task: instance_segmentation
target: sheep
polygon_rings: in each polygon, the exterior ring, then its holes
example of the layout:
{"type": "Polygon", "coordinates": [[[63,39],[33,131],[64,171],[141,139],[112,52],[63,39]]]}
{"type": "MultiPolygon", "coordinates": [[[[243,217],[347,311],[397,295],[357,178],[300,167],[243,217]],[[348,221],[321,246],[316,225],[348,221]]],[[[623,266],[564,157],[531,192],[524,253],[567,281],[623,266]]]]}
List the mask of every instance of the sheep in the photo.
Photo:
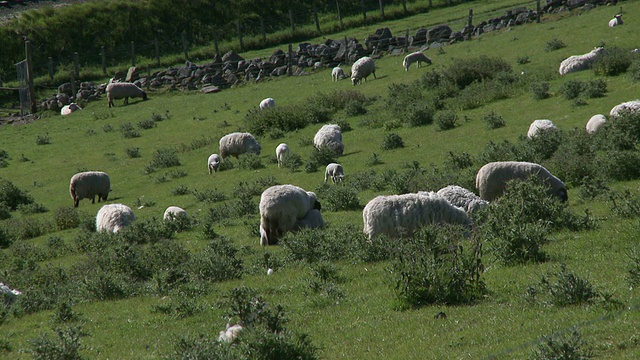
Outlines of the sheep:
{"type": "Polygon", "coordinates": [[[606,118],[605,115],[599,114],[592,116],[589,120],[586,125],[586,132],[589,134],[594,134],[602,128],[606,122],[606,118]]]}
{"type": "Polygon", "coordinates": [[[136,218],[131,208],[123,204],[106,204],[98,212],[96,218],[96,228],[97,232],[118,233],[121,229],[130,225],[136,218]]]}
{"type": "Polygon", "coordinates": [[[432,61],[423,53],[419,51],[408,54],[405,57],[402,64],[405,71],[408,71],[411,64],[415,62],[417,63],[417,67],[419,68],[423,62],[428,64],[431,65],[432,61]]]}
{"type": "Polygon", "coordinates": [[[610,112],[610,116],[615,118],[621,115],[622,113],[627,112],[635,114],[640,112],[640,99],[625,102],[617,105],[612,108],[610,112]]]}
{"type": "Polygon", "coordinates": [[[345,78],[346,77],[344,71],[341,67],[337,66],[332,69],[331,77],[332,75],[332,81],[337,81],[345,78]]]}
{"type": "Polygon", "coordinates": [[[382,234],[391,237],[398,237],[412,233],[421,227],[431,224],[443,223],[458,224],[470,227],[471,221],[468,215],[464,210],[453,205],[444,198],[433,192],[422,192],[399,195],[380,195],[369,201],[363,210],[363,232],[371,241],[382,234]]]}
{"type": "Polygon", "coordinates": [[[581,55],[574,55],[562,61],[559,68],[559,74],[562,75],[578,71],[585,70],[591,67],[594,62],[602,55],[606,52],[603,47],[598,47],[588,53],[581,55]]]}
{"type": "Polygon", "coordinates": [[[92,204],[95,204],[95,196],[98,195],[98,203],[102,200],[107,200],[110,190],[110,178],[108,174],[98,171],[90,171],[86,172],[77,173],[71,177],[70,181],[69,190],[74,203],[74,207],[78,207],[80,199],[92,199],[92,204]]]}
{"type": "Polygon", "coordinates": [[[321,212],[317,209],[310,209],[307,213],[302,219],[298,219],[293,228],[292,231],[296,231],[307,228],[310,229],[324,229],[325,225],[321,212]]]}
{"type": "Polygon", "coordinates": [[[285,143],[280,143],[276,148],[276,155],[278,166],[278,167],[282,167],[284,163],[284,157],[288,155],[290,151],[289,146],[285,143]]]}
{"type": "Polygon", "coordinates": [[[114,105],[113,100],[122,99],[124,98],[124,104],[127,105],[129,98],[133,98],[140,97],[144,100],[147,100],[147,96],[146,92],[139,87],[132,83],[128,82],[110,82],[106,89],[107,96],[108,102],[108,106],[110,109],[114,105]]]}
{"type": "Polygon", "coordinates": [[[608,25],[610,28],[614,27],[618,25],[623,25],[622,14],[618,14],[613,16],[615,17],[609,21],[608,25]]]}
{"type": "Polygon", "coordinates": [[[75,111],[80,110],[82,110],[82,108],[78,105],[77,104],[72,102],[68,105],[63,106],[61,110],[61,115],[64,116],[68,115],[75,111]]]}
{"type": "Polygon", "coordinates": [[[266,98],[260,102],[259,107],[262,110],[266,110],[264,109],[275,107],[275,102],[273,98],[266,98]]]}
{"type": "Polygon", "coordinates": [[[344,149],[344,145],[342,142],[342,138],[341,129],[339,125],[335,124],[328,124],[322,126],[320,130],[315,134],[313,141],[314,146],[319,150],[325,147],[330,149],[335,152],[338,156],[342,156],[344,149]]]}
{"type": "Polygon", "coordinates": [[[239,157],[238,156],[245,153],[254,153],[260,156],[261,150],[261,146],[252,134],[246,133],[235,132],[226,135],[219,140],[219,154],[223,162],[229,156],[239,157]]]}
{"type": "Polygon", "coordinates": [[[226,330],[222,331],[220,331],[218,339],[218,341],[230,343],[234,341],[239,334],[243,329],[242,325],[238,324],[231,326],[227,323],[226,330]]]}
{"type": "Polygon", "coordinates": [[[163,215],[163,220],[174,220],[179,218],[183,219],[187,219],[187,214],[185,210],[179,207],[175,206],[169,206],[165,211],[163,215]]]}
{"type": "Polygon", "coordinates": [[[352,66],[351,71],[351,81],[354,86],[360,82],[365,81],[368,76],[372,74],[377,79],[375,72],[375,64],[372,58],[365,56],[356,61],[352,66]]]}
{"type": "Polygon", "coordinates": [[[506,161],[504,162],[492,162],[485,165],[479,170],[476,176],[476,187],[481,198],[488,201],[492,201],[502,195],[508,181],[516,179],[525,180],[531,176],[536,176],[549,186],[549,195],[557,196],[563,201],[568,201],[568,194],[566,185],[559,179],[550,173],[547,169],[540,165],[535,163],[525,162],[506,161]]]}
{"type": "Polygon", "coordinates": [[[455,185],[449,185],[437,191],[438,195],[444,198],[454,206],[464,209],[468,213],[472,213],[488,205],[488,202],[468,189],[455,185]]]}
{"type": "Polygon", "coordinates": [[[326,166],[324,181],[325,184],[327,182],[328,178],[331,178],[332,182],[335,184],[342,181],[344,178],[344,171],[342,165],[335,163],[331,163],[326,166]]]}
{"type": "Polygon", "coordinates": [[[207,163],[209,174],[212,174],[213,172],[217,172],[220,165],[221,160],[219,155],[214,153],[208,157],[207,163]]]}
{"type": "Polygon", "coordinates": [[[276,185],[266,189],[261,195],[259,206],[260,214],[260,245],[265,246],[277,243],[278,237],[284,233],[296,229],[296,225],[300,219],[304,219],[311,209],[321,210],[321,206],[314,192],[308,192],[298,186],[292,185],[276,185]]]}
{"type": "Polygon", "coordinates": [[[545,119],[543,120],[534,120],[531,124],[528,131],[527,136],[530,139],[549,131],[553,131],[558,130],[554,123],[550,120],[545,119]]]}

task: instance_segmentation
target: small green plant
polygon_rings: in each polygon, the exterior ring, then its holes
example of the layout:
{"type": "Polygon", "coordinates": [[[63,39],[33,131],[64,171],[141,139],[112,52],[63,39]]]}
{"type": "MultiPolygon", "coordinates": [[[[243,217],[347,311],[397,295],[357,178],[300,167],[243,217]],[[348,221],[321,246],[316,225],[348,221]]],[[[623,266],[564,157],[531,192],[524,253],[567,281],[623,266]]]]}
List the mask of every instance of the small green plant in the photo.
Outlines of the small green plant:
{"type": "Polygon", "coordinates": [[[632,194],[629,189],[625,189],[622,193],[616,192],[610,192],[609,197],[610,207],[611,211],[614,215],[626,218],[632,218],[640,215],[640,197],[636,194],[632,194]]]}
{"type": "Polygon", "coordinates": [[[593,65],[594,74],[602,76],[616,76],[625,73],[632,64],[634,59],[634,54],[628,49],[616,47],[609,47],[603,54],[598,57],[593,65]]]}
{"type": "Polygon", "coordinates": [[[523,65],[531,62],[530,58],[527,56],[519,56],[516,61],[518,62],[516,63],[523,65]]]}
{"type": "Polygon", "coordinates": [[[394,133],[388,133],[384,135],[383,141],[381,147],[382,150],[390,150],[398,148],[403,148],[404,144],[402,139],[398,134],[394,133]]]}
{"type": "Polygon", "coordinates": [[[44,205],[37,203],[33,202],[35,203],[27,204],[19,204],[17,210],[18,210],[23,214],[31,214],[44,213],[48,211],[44,205]]]}
{"type": "Polygon", "coordinates": [[[139,208],[142,207],[151,207],[155,206],[156,202],[152,199],[145,198],[145,196],[143,195],[139,197],[137,197],[135,202],[135,206],[139,208]]]}
{"type": "Polygon", "coordinates": [[[591,98],[596,98],[605,97],[607,90],[607,86],[606,82],[602,79],[595,79],[587,82],[584,87],[584,93],[586,97],[591,98]]]}
{"type": "Polygon", "coordinates": [[[112,125],[111,124],[107,124],[103,126],[103,130],[106,134],[107,133],[114,131],[114,129],[112,125]]]}
{"type": "Polygon", "coordinates": [[[372,153],[370,157],[367,160],[365,164],[368,166],[372,166],[379,165],[384,163],[381,158],[379,154],[376,153],[372,153]]]}
{"type": "Polygon", "coordinates": [[[76,208],[70,206],[65,207],[60,207],[54,210],[54,221],[58,230],[62,230],[79,227],[80,222],[80,218],[76,208]]]}
{"type": "Polygon", "coordinates": [[[557,38],[553,38],[546,43],[545,47],[545,51],[549,52],[552,51],[558,50],[563,48],[567,45],[561,40],[557,38]]]}
{"type": "Polygon", "coordinates": [[[46,145],[51,143],[51,139],[48,133],[43,135],[42,134],[38,135],[37,134],[36,143],[38,145],[46,145]]]}
{"type": "Polygon", "coordinates": [[[265,167],[261,160],[260,156],[254,153],[243,153],[238,158],[237,166],[242,169],[249,170],[255,170],[260,169],[265,167]]]}
{"type": "Polygon", "coordinates": [[[303,163],[302,158],[300,155],[295,153],[290,152],[286,154],[285,155],[283,159],[283,167],[288,169],[292,172],[296,172],[297,170],[302,164],[303,163]]]}
{"type": "Polygon", "coordinates": [[[33,198],[26,192],[20,189],[16,186],[10,181],[2,178],[0,178],[0,203],[3,203],[12,210],[16,210],[20,205],[28,205],[34,202],[33,198]]]}
{"type": "Polygon", "coordinates": [[[584,360],[592,358],[591,351],[586,347],[586,343],[581,337],[581,335],[575,327],[569,334],[562,334],[547,336],[543,339],[545,340],[539,344],[537,348],[532,354],[530,358],[533,360],[552,360],[567,359],[584,360]]]}
{"type": "Polygon", "coordinates": [[[547,275],[542,275],[539,283],[542,291],[549,295],[552,303],[557,306],[561,306],[576,305],[592,303],[600,297],[599,293],[595,290],[589,281],[578,276],[566,269],[566,265],[562,263],[558,272],[553,272],[547,275]]]}
{"type": "Polygon", "coordinates": [[[537,100],[541,100],[549,98],[550,96],[549,89],[550,91],[550,86],[548,82],[539,82],[531,84],[531,89],[533,96],[533,98],[537,100]]]}
{"type": "Polygon", "coordinates": [[[358,192],[354,187],[342,185],[343,186],[327,186],[317,189],[317,192],[323,200],[323,209],[325,205],[329,211],[355,210],[362,209],[358,199],[358,192]]]}
{"type": "Polygon", "coordinates": [[[585,88],[585,85],[583,81],[575,79],[571,79],[566,81],[561,85],[560,92],[567,100],[571,100],[576,99],[582,94],[585,88]]]}
{"type": "Polygon", "coordinates": [[[135,138],[140,137],[140,132],[136,129],[134,127],[131,123],[125,123],[120,125],[120,131],[123,137],[126,138],[135,138]]]}
{"type": "Polygon", "coordinates": [[[500,128],[506,126],[506,122],[505,121],[501,116],[492,111],[493,112],[486,114],[483,118],[484,123],[485,121],[486,127],[489,130],[500,128]]]}
{"type": "Polygon", "coordinates": [[[632,80],[637,82],[640,81],[640,58],[635,57],[627,71],[627,74],[632,80]]]}
{"type": "Polygon", "coordinates": [[[183,185],[179,185],[171,190],[172,195],[178,196],[185,195],[189,194],[190,192],[187,186],[183,185]]]}
{"type": "Polygon", "coordinates": [[[626,253],[629,259],[629,263],[627,266],[627,270],[626,279],[631,286],[637,286],[640,282],[640,251],[636,246],[626,253]]]}
{"type": "Polygon", "coordinates": [[[197,189],[192,190],[191,192],[195,197],[197,201],[211,203],[223,201],[227,199],[227,196],[222,192],[215,188],[213,189],[206,189],[201,191],[197,189]]]}
{"type": "Polygon", "coordinates": [[[76,325],[70,326],[59,326],[54,329],[55,337],[47,333],[41,334],[38,338],[31,341],[31,347],[30,351],[36,359],[81,359],[80,351],[81,349],[81,338],[88,335],[82,331],[80,327],[76,325]]]}
{"type": "Polygon", "coordinates": [[[351,116],[355,116],[364,115],[368,112],[367,111],[366,107],[360,102],[356,101],[352,101],[348,103],[347,103],[345,107],[345,111],[346,115],[351,116]]]}
{"type": "Polygon", "coordinates": [[[156,171],[159,168],[165,168],[179,166],[181,165],[177,152],[173,149],[167,148],[162,148],[155,151],[153,155],[150,163],[145,166],[145,173],[149,174],[156,171]]]}
{"type": "Polygon", "coordinates": [[[147,119],[145,120],[139,121],[137,124],[138,128],[145,130],[155,128],[157,125],[155,120],[151,119],[147,119]]]}
{"type": "Polygon", "coordinates": [[[446,110],[439,112],[435,115],[435,122],[438,126],[440,130],[449,130],[455,128],[456,124],[458,120],[458,116],[455,112],[446,110]]]}

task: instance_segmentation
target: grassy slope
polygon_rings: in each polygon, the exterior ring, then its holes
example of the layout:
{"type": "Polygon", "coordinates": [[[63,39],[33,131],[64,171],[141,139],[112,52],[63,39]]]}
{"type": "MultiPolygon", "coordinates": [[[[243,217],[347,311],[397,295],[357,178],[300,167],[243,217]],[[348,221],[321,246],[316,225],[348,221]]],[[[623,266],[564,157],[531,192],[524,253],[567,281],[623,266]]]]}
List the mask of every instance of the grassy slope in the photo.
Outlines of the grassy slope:
{"type": "MultiPolygon", "coordinates": [[[[402,313],[393,309],[394,304],[387,264],[338,264],[347,281],[343,284],[347,297],[337,305],[319,306],[302,294],[310,271],[304,267],[283,269],[274,276],[246,276],[241,280],[221,284],[203,300],[211,304],[230,288],[243,284],[258,288],[272,303],[282,303],[292,321],[289,327],[309,333],[324,358],[480,358],[515,349],[501,358],[525,357],[532,348],[521,345],[570,326],[585,324],[580,330],[599,358],[638,358],[636,290],[630,291],[624,283],[626,260],[624,253],[633,240],[638,220],[622,221],[610,218],[597,231],[553,234],[556,241],[547,248],[553,260],[544,264],[507,268],[488,266],[485,279],[491,292],[487,300],[473,307],[427,307],[402,313]],[[528,306],[521,297],[525,287],[562,262],[633,309],[593,322],[609,312],[600,307],[545,308],[528,306]],[[433,320],[438,311],[446,311],[447,319],[433,320]]],[[[281,183],[294,183],[311,190],[321,183],[323,174],[281,171],[270,163],[266,169],[250,172],[236,169],[211,176],[205,172],[205,159],[215,150],[218,137],[240,128],[244,114],[266,96],[274,97],[279,105],[295,104],[318,92],[352,88],[348,81],[331,84],[329,70],[307,76],[282,79],[226,90],[216,95],[190,94],[151,94],[149,101],[107,110],[106,99],[89,105],[85,110],[63,119],[56,114],[30,125],[0,128],[1,147],[12,156],[11,165],[0,170],[0,175],[14,182],[51,210],[72,204],[68,192],[68,179],[79,169],[101,169],[111,174],[113,191],[110,200],[133,206],[140,196],[157,201],[155,206],[135,211],[139,217],[161,216],[165,206],[179,205],[195,216],[208,208],[191,196],[173,197],[170,190],[182,184],[192,189],[218,188],[228,194],[239,181],[272,175],[281,183]],[[158,184],[153,179],[164,170],[147,177],[141,171],[155,149],[190,142],[203,136],[213,139],[212,146],[179,154],[187,177],[158,184]],[[123,139],[118,130],[121,123],[139,121],[169,111],[171,118],[158,124],[157,129],[143,130],[138,139],[123,139]],[[139,147],[143,157],[131,160],[125,156],[125,148],[139,147]],[[36,136],[48,133],[53,143],[35,147],[36,136]],[[102,129],[108,123],[116,130],[107,134],[102,129]],[[21,154],[32,161],[18,163],[21,154]],[[96,135],[85,134],[92,128],[96,135]]],[[[358,127],[359,118],[346,118],[356,129],[344,134],[346,156],[340,159],[348,174],[366,170],[365,160],[375,151],[386,163],[375,168],[378,172],[406,161],[440,164],[449,151],[477,153],[489,139],[514,139],[525,133],[532,119],[550,118],[562,129],[582,128],[591,114],[608,112],[615,104],[637,98],[640,86],[622,78],[607,78],[609,94],[578,108],[559,96],[535,102],[528,94],[460,114],[471,119],[454,130],[439,133],[434,126],[396,129],[407,145],[404,149],[384,152],[378,148],[385,130],[358,127]],[[507,128],[486,131],[480,116],[492,110],[506,118],[507,128]]],[[[519,71],[555,73],[560,61],[570,55],[584,53],[599,44],[633,47],[639,24],[630,21],[612,30],[605,27],[613,9],[604,7],[556,22],[526,25],[445,48],[443,53],[427,50],[437,69],[453,59],[484,54],[502,56],[519,71]],[[568,47],[551,53],[543,51],[545,43],[554,37],[563,40],[568,47]],[[532,63],[517,66],[516,58],[527,55],[532,63]]],[[[201,333],[213,338],[224,325],[219,309],[212,308],[195,317],[179,320],[150,312],[151,306],[163,300],[154,297],[78,305],[75,309],[90,319],[84,328],[92,336],[82,339],[89,358],[157,358],[170,352],[175,336],[201,333]]],[[[429,70],[412,68],[407,74],[401,67],[401,57],[384,57],[378,61],[378,78],[356,88],[368,96],[385,96],[390,83],[413,81],[429,70]]],[[[0,328],[15,349],[28,349],[28,339],[36,338],[48,325],[49,311],[18,319],[12,318],[0,328]]],[[[257,238],[250,238],[246,226],[221,227],[218,232],[229,235],[237,245],[247,245],[256,252],[281,252],[280,248],[258,249],[257,238]]],[[[297,139],[313,137],[315,126],[285,136],[293,151],[306,156],[310,148],[300,146],[297,139]]],[[[324,213],[330,225],[345,222],[361,224],[360,212],[324,213]]],[[[606,203],[580,204],[574,195],[570,204],[577,209],[588,207],[598,214],[608,214],[606,203]]],[[[265,138],[261,139],[265,164],[279,141],[265,138]]],[[[640,2],[624,2],[625,18],[638,18],[640,2]]],[[[397,21],[398,28],[413,28],[423,25],[423,18],[397,21]]],[[[201,241],[194,229],[179,238],[197,247],[201,241]]],[[[382,100],[372,106],[367,116],[385,116],[382,100]]],[[[100,206],[82,202],[79,210],[92,217],[100,206]]],[[[591,71],[568,76],[572,78],[593,78],[591,71]]],[[[359,195],[362,205],[375,194],[369,192],[359,195]]],[[[70,240],[75,232],[69,231],[55,234],[70,240]]],[[[552,91],[564,81],[553,76],[552,91]]],[[[48,235],[28,242],[41,245],[48,235]]],[[[51,222],[52,211],[38,217],[51,222]]],[[[12,351],[12,358],[23,358],[27,355],[12,351]]],[[[634,189],[638,183],[616,184],[634,189]]]]}

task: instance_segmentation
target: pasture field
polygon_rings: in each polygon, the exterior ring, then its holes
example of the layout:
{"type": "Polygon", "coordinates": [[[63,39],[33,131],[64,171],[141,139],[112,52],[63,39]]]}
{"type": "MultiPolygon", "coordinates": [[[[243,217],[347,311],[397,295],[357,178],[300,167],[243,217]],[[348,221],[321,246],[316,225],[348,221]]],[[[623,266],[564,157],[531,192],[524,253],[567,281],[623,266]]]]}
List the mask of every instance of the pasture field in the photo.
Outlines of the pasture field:
{"type": "MultiPolygon", "coordinates": [[[[347,187],[358,176],[380,179],[383,172],[405,173],[413,167],[429,175],[451,160],[453,154],[480,155],[490,141],[519,143],[534,119],[552,119],[561,131],[582,130],[593,114],[608,114],[613,105],[640,98],[640,83],[625,75],[597,77],[592,69],[560,77],[557,72],[560,62],[571,55],[587,53],[595,47],[635,49],[640,28],[640,1],[623,1],[625,25],[609,29],[606,23],[620,7],[599,7],[585,12],[548,16],[539,24],[533,23],[488,33],[469,41],[426,51],[434,65],[403,71],[402,58],[385,55],[376,60],[376,78],[354,87],[348,79],[332,83],[329,69],[310,71],[309,75],[245,84],[213,94],[150,91],[148,100],[131,99],[128,106],[107,107],[106,97],[63,119],[58,113],[46,113],[32,124],[0,126],[0,149],[8,153],[8,166],[0,168],[0,176],[25,191],[48,211],[34,214],[12,211],[10,219],[0,220],[0,229],[19,235],[6,246],[0,240],[0,280],[23,291],[25,300],[41,286],[51,290],[40,302],[53,301],[47,309],[33,312],[0,311],[0,358],[32,359],[35,345],[45,334],[56,343],[54,318],[65,298],[82,320],[79,355],[88,359],[142,359],[181,358],[177,340],[185,338],[214,342],[227,322],[227,308],[220,302],[236,287],[254,288],[270,306],[283,305],[289,331],[307,334],[321,359],[359,359],[444,358],[493,359],[529,358],[546,336],[571,334],[576,329],[593,357],[603,359],[635,359],[640,357],[640,319],[638,291],[627,279],[640,233],[639,213],[627,218],[617,215],[606,195],[590,199],[579,196],[580,186],[569,187],[568,209],[577,215],[589,211],[598,225],[591,230],[549,230],[550,243],[544,247],[548,260],[508,266],[498,263],[485,246],[483,255],[485,294],[471,305],[434,304],[401,310],[394,288],[397,275],[391,261],[367,261],[344,257],[319,264],[292,260],[287,246],[259,247],[257,206],[260,193],[249,198],[253,211],[236,216],[232,211],[245,187],[290,183],[318,193],[324,207],[323,169],[308,173],[304,166],[313,150],[309,142],[322,124],[314,124],[277,136],[267,133],[258,136],[263,167],[243,169],[235,158],[234,167],[209,175],[205,164],[209,155],[218,152],[218,140],[227,133],[246,130],[248,119],[263,98],[274,97],[278,108],[313,104],[319,95],[351,94],[354,90],[368,98],[364,115],[342,109],[331,114],[331,123],[349,124],[352,130],[343,132],[344,156],[337,159],[345,169],[347,187]],[[159,292],[155,286],[162,281],[154,278],[126,295],[97,301],[84,294],[58,294],[50,278],[34,286],[10,283],[28,268],[44,274],[61,273],[92,259],[78,246],[95,240],[86,229],[102,204],[81,200],[78,210],[80,226],[58,231],[54,216],[73,205],[68,189],[69,180],[77,171],[100,170],[110,174],[112,191],[107,202],[130,205],[140,222],[159,223],[165,208],[174,204],[185,209],[195,224],[169,239],[193,254],[203,254],[216,242],[228,241],[242,265],[241,275],[220,281],[204,281],[159,292]],[[474,59],[485,56],[503,59],[525,86],[513,87],[509,96],[469,109],[455,108],[456,97],[446,104],[459,116],[455,128],[442,131],[436,123],[412,127],[394,124],[389,102],[391,89],[415,83],[429,72],[444,71],[457,60],[474,59]],[[526,292],[547,274],[563,266],[607,295],[604,301],[565,306],[533,300],[526,292]],[[590,81],[599,79],[605,81],[607,90],[603,97],[588,98],[579,104],[562,96],[563,85],[570,80],[590,81]],[[274,151],[284,141],[305,162],[295,171],[276,167],[274,151]],[[330,267],[336,276],[320,279],[334,287],[335,293],[311,291],[320,266],[330,267]],[[149,169],[158,149],[178,156],[180,166],[149,169]],[[541,100],[534,99],[529,84],[548,82],[550,97],[541,100]],[[388,133],[397,133],[405,147],[389,150],[380,148],[388,133]],[[506,126],[489,130],[482,118],[492,112],[504,118],[506,126]],[[223,194],[225,201],[202,201],[196,194],[223,194]],[[64,244],[57,255],[46,256],[55,238],[64,244]],[[567,46],[553,51],[544,50],[554,38],[567,46]],[[39,229],[40,236],[25,235],[27,227],[39,229]],[[154,127],[144,129],[139,123],[151,119],[154,127]],[[268,260],[276,272],[266,276],[268,260]],[[209,223],[218,237],[206,235],[209,223]]],[[[328,231],[362,227],[362,207],[375,196],[398,192],[385,184],[356,192],[360,209],[334,211],[322,209],[328,231]]],[[[430,12],[428,21],[421,15],[384,24],[394,30],[446,22],[467,13],[463,5],[430,12]]],[[[629,202],[637,201],[639,180],[607,182],[614,194],[630,190],[629,202]]],[[[465,185],[472,184],[480,162],[455,174],[465,185]]],[[[380,26],[368,26],[333,35],[363,37],[380,26]]],[[[564,169],[557,157],[547,167],[554,173],[564,169]]],[[[242,54],[246,58],[269,55],[274,49],[242,54]]],[[[481,6],[511,6],[515,1],[491,1],[481,6]]],[[[87,272],[85,283],[96,280],[87,272]]]]}

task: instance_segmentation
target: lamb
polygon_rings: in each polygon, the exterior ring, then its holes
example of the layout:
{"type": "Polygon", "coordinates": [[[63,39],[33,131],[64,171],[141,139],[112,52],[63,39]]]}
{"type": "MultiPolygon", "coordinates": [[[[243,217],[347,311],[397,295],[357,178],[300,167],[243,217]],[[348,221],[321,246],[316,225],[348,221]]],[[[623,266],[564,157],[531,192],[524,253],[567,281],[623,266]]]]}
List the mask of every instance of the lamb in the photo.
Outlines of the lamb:
{"type": "Polygon", "coordinates": [[[438,195],[444,198],[453,205],[463,209],[470,214],[478,210],[487,206],[488,202],[468,189],[455,185],[449,185],[437,191],[438,195]]]}
{"type": "Polygon", "coordinates": [[[328,124],[322,126],[320,130],[316,133],[313,140],[314,146],[319,150],[322,148],[328,148],[335,152],[338,156],[342,156],[344,149],[344,145],[342,142],[342,138],[341,129],[339,125],[335,124],[328,124]]]}
{"type": "Polygon", "coordinates": [[[597,115],[592,116],[589,120],[586,125],[586,132],[589,134],[594,134],[598,131],[604,126],[606,122],[606,118],[605,115],[601,114],[597,114],[597,115]]]}
{"type": "Polygon", "coordinates": [[[615,17],[609,21],[608,25],[610,28],[614,27],[618,25],[623,25],[622,14],[618,14],[613,16],[615,17]]]}
{"type": "Polygon", "coordinates": [[[110,82],[106,89],[107,96],[108,102],[108,106],[110,109],[114,105],[113,100],[122,99],[124,98],[124,104],[127,105],[129,98],[135,98],[140,97],[144,100],[147,100],[147,96],[146,92],[139,87],[132,83],[128,82],[110,82]]]}
{"type": "Polygon", "coordinates": [[[406,72],[407,71],[408,71],[412,63],[417,62],[417,67],[419,68],[423,62],[428,64],[431,65],[432,61],[423,53],[421,51],[417,51],[409,54],[404,57],[403,64],[402,64],[406,72]]]}
{"type": "Polygon", "coordinates": [[[187,214],[185,210],[179,207],[175,206],[169,206],[165,211],[163,215],[163,220],[174,220],[179,218],[183,219],[187,219],[187,214]]]}
{"type": "Polygon", "coordinates": [[[285,143],[280,143],[276,148],[276,155],[278,166],[278,167],[282,167],[284,162],[284,158],[288,155],[290,150],[288,145],[285,143]]]}
{"type": "Polygon", "coordinates": [[[70,180],[69,191],[70,189],[70,194],[74,202],[74,207],[78,207],[80,199],[92,199],[92,204],[95,204],[95,196],[98,195],[98,203],[102,200],[107,200],[110,190],[110,178],[108,174],[98,171],[91,171],[76,173],[70,180]]]}
{"type": "Polygon", "coordinates": [[[337,81],[345,78],[346,76],[343,69],[341,67],[337,66],[332,69],[331,77],[332,75],[332,81],[337,81]]]}
{"type": "Polygon", "coordinates": [[[230,343],[234,341],[239,334],[243,329],[242,325],[237,324],[232,326],[229,325],[231,324],[227,324],[226,329],[227,330],[221,331],[220,331],[218,339],[218,341],[230,343]]]}
{"type": "Polygon", "coordinates": [[[550,120],[545,119],[543,120],[534,120],[531,124],[528,131],[527,136],[530,139],[549,131],[553,131],[558,130],[554,123],[550,120]]]}
{"type": "Polygon", "coordinates": [[[68,115],[78,110],[82,110],[82,108],[78,105],[75,103],[73,102],[68,105],[63,106],[61,110],[61,115],[64,116],[68,115]]]}
{"type": "Polygon", "coordinates": [[[616,117],[620,116],[622,113],[627,112],[634,113],[632,114],[640,113],[640,99],[625,102],[617,105],[612,108],[610,112],[610,116],[615,118],[616,117]]]}
{"type": "Polygon", "coordinates": [[[544,167],[536,163],[524,162],[507,161],[505,162],[492,162],[485,165],[478,171],[476,178],[476,187],[481,198],[488,201],[492,201],[501,196],[504,191],[508,181],[517,179],[521,180],[525,180],[531,176],[536,176],[546,184],[549,188],[549,195],[557,196],[563,201],[568,201],[568,194],[566,185],[559,179],[553,175],[544,167]]]}
{"type": "Polygon", "coordinates": [[[422,227],[431,224],[443,223],[458,224],[471,227],[471,220],[464,210],[453,205],[444,198],[433,192],[421,192],[398,195],[383,195],[375,197],[365,207],[363,211],[363,232],[371,241],[379,236],[384,235],[395,238],[410,234],[422,227]]]}
{"type": "Polygon", "coordinates": [[[215,154],[210,155],[207,161],[207,163],[209,174],[212,174],[213,172],[217,172],[220,165],[221,160],[219,155],[214,153],[215,154]]]}
{"type": "Polygon", "coordinates": [[[261,110],[266,110],[264,109],[275,107],[275,102],[273,98],[266,98],[260,102],[259,106],[261,110]]]}
{"type": "Polygon", "coordinates": [[[219,154],[223,162],[229,156],[239,157],[238,156],[245,153],[254,153],[260,156],[261,150],[261,146],[252,134],[246,133],[235,132],[226,135],[219,140],[219,154]]]}
{"type": "Polygon", "coordinates": [[[562,61],[559,68],[559,75],[565,75],[569,73],[585,70],[591,67],[598,58],[605,53],[604,47],[598,47],[588,53],[581,55],[574,55],[562,61]]]}
{"type": "Polygon", "coordinates": [[[278,237],[288,231],[295,230],[299,220],[304,219],[311,209],[321,210],[321,206],[317,199],[315,193],[306,191],[298,186],[292,185],[275,185],[267,189],[262,193],[259,205],[260,215],[260,232],[261,236],[260,243],[263,246],[277,243],[278,237]]]}
{"type": "Polygon", "coordinates": [[[131,208],[123,204],[106,204],[98,212],[96,218],[96,228],[98,232],[118,233],[121,229],[130,225],[136,218],[131,208]]]}
{"type": "Polygon", "coordinates": [[[351,73],[351,81],[354,86],[362,81],[366,81],[366,79],[369,75],[373,74],[374,78],[378,79],[375,74],[375,64],[372,58],[365,56],[356,61],[352,66],[351,73]]]}
{"type": "Polygon", "coordinates": [[[327,182],[328,178],[331,178],[332,182],[335,184],[342,181],[344,178],[344,171],[342,165],[335,163],[331,163],[326,166],[324,181],[325,184],[327,182]]]}

